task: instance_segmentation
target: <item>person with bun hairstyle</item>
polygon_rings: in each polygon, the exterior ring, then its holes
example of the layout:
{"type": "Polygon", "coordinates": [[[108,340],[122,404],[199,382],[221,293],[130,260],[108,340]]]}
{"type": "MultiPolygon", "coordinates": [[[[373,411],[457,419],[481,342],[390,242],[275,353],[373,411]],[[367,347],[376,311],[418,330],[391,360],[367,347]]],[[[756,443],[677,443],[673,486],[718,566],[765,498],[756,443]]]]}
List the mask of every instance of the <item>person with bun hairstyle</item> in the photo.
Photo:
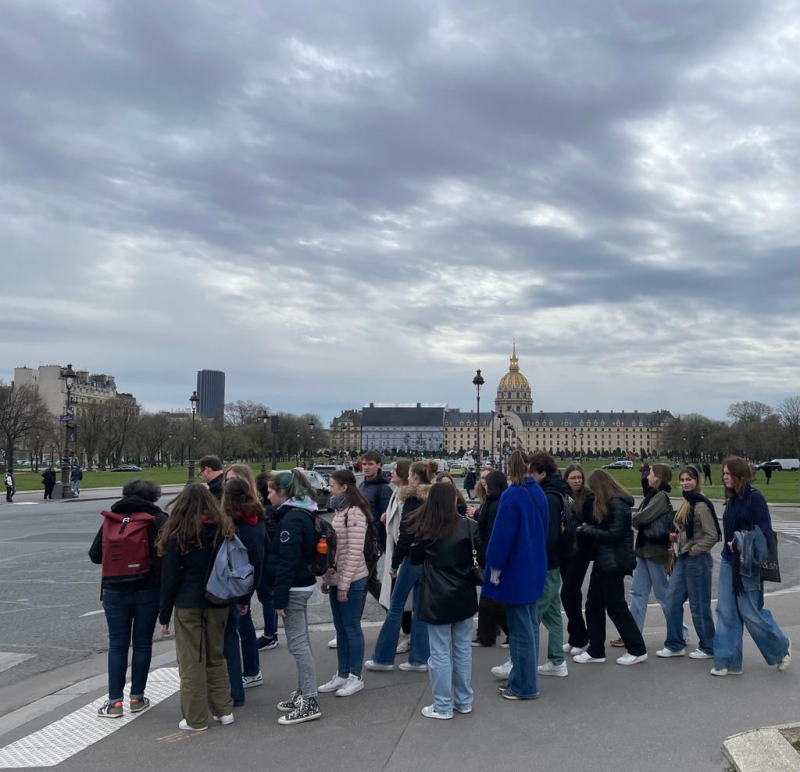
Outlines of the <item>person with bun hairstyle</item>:
{"type": "Polygon", "coordinates": [[[781,630],[769,610],[764,608],[764,589],[759,566],[747,566],[749,576],[741,565],[742,547],[752,536],[748,533],[758,528],[767,544],[773,536],[770,513],[763,495],[750,484],[751,472],[749,464],[740,457],[731,457],[724,460],[722,473],[726,496],[726,504],[723,516],[723,546],[718,587],[717,620],[714,642],[714,667],[710,672],[716,676],[741,675],[743,659],[742,645],[743,627],[747,629],[768,665],[777,667],[777,671],[786,671],[791,661],[791,642],[781,630]]]}
{"type": "Polygon", "coordinates": [[[592,546],[593,566],[586,600],[586,616],[589,638],[589,649],[573,656],[573,662],[580,664],[605,662],[606,613],[619,631],[627,653],[616,660],[619,665],[634,665],[648,660],[645,643],[625,599],[624,577],[633,573],[636,563],[631,526],[631,507],[635,501],[606,471],[596,470],[589,476],[589,487],[594,495],[593,523],[578,526],[579,538],[588,538],[592,546]]]}
{"type": "Polygon", "coordinates": [[[198,732],[208,730],[208,712],[225,726],[234,723],[233,706],[227,669],[223,653],[225,628],[229,613],[228,604],[220,607],[212,606],[204,594],[210,565],[222,540],[233,540],[236,528],[230,518],[222,512],[214,495],[204,485],[189,483],[168,507],[169,516],[157,539],[157,554],[162,557],[160,610],[159,618],[163,635],[168,635],[171,618],[174,612],[176,653],[180,677],[181,711],[184,719],[178,724],[180,730],[198,732]]]}
{"type": "Polygon", "coordinates": [[[427,672],[427,662],[430,655],[427,626],[417,615],[418,599],[418,587],[422,569],[421,565],[412,565],[408,559],[409,550],[415,536],[408,530],[415,514],[426,501],[438,466],[437,461],[415,461],[409,468],[409,484],[397,491],[398,501],[402,504],[398,538],[392,555],[390,577],[396,581],[386,619],[379,634],[372,657],[365,664],[366,669],[374,671],[393,671],[404,606],[409,595],[413,593],[411,634],[408,661],[399,665],[400,671],[427,672]]]}
{"type": "Polygon", "coordinates": [[[368,525],[372,520],[369,503],[357,486],[355,476],[349,470],[337,470],[331,474],[329,481],[331,496],[330,503],[335,512],[332,524],[337,536],[336,567],[328,570],[323,578],[321,591],[329,596],[332,615],[337,635],[338,671],[329,682],[319,687],[320,692],[335,692],[338,697],[350,696],[365,688],[361,677],[364,654],[364,637],[360,622],[361,613],[361,599],[365,591],[369,572],[364,553],[368,525]]]}
{"type": "Polygon", "coordinates": [[[276,509],[276,536],[271,545],[267,568],[273,589],[276,612],[283,620],[287,648],[295,659],[298,675],[298,687],[287,699],[277,704],[278,710],[286,714],[277,720],[282,725],[298,724],[318,719],[323,715],[317,702],[318,690],[315,666],[309,637],[307,608],[309,600],[317,585],[310,567],[314,559],[315,543],[315,514],[318,508],[313,491],[300,470],[278,473],[270,478],[268,490],[269,501],[276,509]]]}
{"type": "Polygon", "coordinates": [[[267,537],[264,519],[264,510],[253,480],[249,481],[244,477],[238,477],[229,469],[226,474],[221,502],[224,513],[234,522],[237,534],[248,552],[248,559],[254,570],[253,591],[230,606],[229,618],[226,626],[224,654],[227,663],[234,708],[245,704],[245,689],[263,685],[263,678],[260,668],[257,639],[251,615],[251,598],[260,581],[263,569],[267,537]]]}
{"type": "MultiPolygon", "coordinates": [[[[392,470],[390,483],[395,487],[383,517],[386,534],[386,550],[384,556],[383,574],[379,602],[387,610],[390,606],[391,593],[397,581],[391,579],[392,563],[392,557],[399,537],[402,503],[398,496],[399,490],[408,484],[409,473],[411,464],[410,459],[400,459],[395,464],[392,470]]],[[[408,651],[410,644],[412,613],[411,599],[409,594],[404,607],[401,626],[402,631],[399,637],[396,653],[404,653],[408,651]]]]}
{"type": "Polygon", "coordinates": [[[522,450],[515,450],[508,459],[508,478],[511,485],[501,495],[496,518],[486,553],[486,581],[481,592],[491,599],[505,604],[510,643],[510,655],[512,663],[507,682],[500,687],[501,695],[507,700],[533,700],[539,697],[537,675],[539,640],[539,621],[537,605],[545,584],[547,569],[547,554],[548,506],[545,494],[534,478],[530,477],[527,456],[522,450]]]}
{"type": "Polygon", "coordinates": [[[713,503],[702,494],[701,472],[697,466],[689,465],[682,469],[679,476],[684,502],[676,514],[675,521],[677,532],[672,534],[671,538],[677,550],[677,558],[670,579],[666,602],[667,634],[663,649],[656,652],[657,656],[664,658],[685,656],[686,650],[682,636],[684,605],[688,597],[693,622],[699,641],[697,649],[688,655],[693,659],[707,659],[713,657],[713,647],[715,631],[711,609],[711,594],[713,563],[711,551],[721,537],[721,531],[713,503]]]}

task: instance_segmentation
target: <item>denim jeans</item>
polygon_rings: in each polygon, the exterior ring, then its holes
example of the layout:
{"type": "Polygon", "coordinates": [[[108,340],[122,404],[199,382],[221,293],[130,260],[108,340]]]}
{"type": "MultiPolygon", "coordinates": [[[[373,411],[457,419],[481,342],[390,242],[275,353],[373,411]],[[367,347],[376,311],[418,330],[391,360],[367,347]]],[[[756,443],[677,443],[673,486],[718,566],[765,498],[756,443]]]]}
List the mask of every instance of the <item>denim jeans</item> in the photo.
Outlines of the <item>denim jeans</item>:
{"type": "Polygon", "coordinates": [[[715,630],[711,610],[711,594],[713,559],[710,554],[704,554],[694,557],[685,552],[678,557],[670,578],[666,602],[667,632],[665,647],[673,651],[678,651],[684,648],[685,637],[682,637],[683,633],[684,604],[688,597],[693,622],[699,641],[698,649],[708,654],[713,654],[713,647],[715,630]]]}
{"type": "Polygon", "coordinates": [[[422,565],[412,565],[406,558],[399,569],[396,583],[391,596],[390,607],[378,638],[372,657],[373,662],[386,665],[394,664],[404,608],[409,593],[413,591],[412,614],[412,624],[408,663],[415,665],[426,664],[430,655],[429,638],[426,623],[418,619],[417,615],[419,579],[422,571],[422,565]]]}
{"type": "Polygon", "coordinates": [[[289,591],[289,599],[285,609],[284,626],[287,649],[295,659],[298,675],[298,689],[304,697],[317,697],[318,693],[315,665],[309,637],[307,606],[312,593],[305,592],[289,591]]]}
{"type": "Polygon", "coordinates": [[[721,561],[718,590],[717,617],[716,633],[714,640],[714,663],[716,668],[727,668],[734,671],[742,671],[743,655],[742,648],[743,626],[746,627],[768,665],[777,665],[788,651],[789,642],[775,621],[770,611],[764,608],[763,582],[759,590],[741,590],[738,596],[733,595],[733,567],[724,557],[721,561]]]}
{"type": "Polygon", "coordinates": [[[223,655],[226,661],[230,684],[231,696],[235,707],[245,705],[245,692],[242,680],[243,675],[239,631],[239,614],[236,604],[232,603],[229,608],[228,619],[225,627],[223,655]]]}
{"type": "Polygon", "coordinates": [[[329,592],[329,598],[333,620],[336,631],[338,668],[338,675],[343,678],[347,678],[349,674],[361,677],[364,656],[365,644],[364,637],[360,622],[362,597],[366,591],[367,577],[351,583],[348,592],[348,600],[343,603],[338,600],[337,587],[331,586],[329,592]]]}
{"type": "Polygon", "coordinates": [[[454,704],[461,708],[471,707],[473,700],[473,691],[471,685],[472,655],[472,617],[455,623],[443,625],[427,625],[430,649],[430,656],[428,660],[429,676],[435,709],[438,713],[453,714],[454,704]]]}
{"type": "Polygon", "coordinates": [[[538,670],[539,632],[538,601],[528,604],[506,604],[506,613],[509,630],[510,654],[513,665],[509,676],[508,687],[513,694],[525,698],[535,698],[538,694],[538,670]]]}
{"type": "MultiPolygon", "coordinates": [[[[669,578],[665,572],[663,564],[637,556],[637,564],[634,572],[630,595],[630,611],[641,633],[643,632],[651,589],[666,618],[667,614],[666,605],[669,578]]],[[[682,630],[684,642],[688,637],[688,629],[682,621],[682,630]]]]}
{"type": "Polygon", "coordinates": [[[244,676],[256,676],[260,671],[260,660],[256,633],[252,618],[252,605],[250,605],[246,614],[238,618],[239,635],[241,644],[241,651],[244,676]]]}
{"type": "Polygon", "coordinates": [[[152,639],[159,612],[160,589],[153,589],[130,592],[104,589],[102,602],[108,626],[109,640],[108,663],[109,687],[109,699],[122,700],[126,677],[129,648],[134,648],[131,663],[131,697],[140,697],[144,695],[152,654],[152,639]]]}
{"type": "Polygon", "coordinates": [[[72,488],[74,493],[79,493],[81,480],[74,480],[72,484],[72,488]]]}

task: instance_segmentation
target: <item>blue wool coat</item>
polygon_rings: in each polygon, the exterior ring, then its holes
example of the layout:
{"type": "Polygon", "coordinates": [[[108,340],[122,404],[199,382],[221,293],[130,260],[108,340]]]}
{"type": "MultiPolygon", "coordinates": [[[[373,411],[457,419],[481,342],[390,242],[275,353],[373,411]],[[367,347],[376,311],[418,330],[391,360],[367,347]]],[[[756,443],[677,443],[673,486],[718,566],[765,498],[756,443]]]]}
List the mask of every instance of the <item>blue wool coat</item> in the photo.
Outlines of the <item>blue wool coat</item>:
{"type": "Polygon", "coordinates": [[[486,553],[486,582],[482,589],[482,594],[491,599],[505,603],[521,605],[538,601],[544,588],[548,564],[546,548],[548,521],[548,507],[545,493],[533,479],[527,481],[525,486],[510,486],[501,496],[494,526],[486,553]],[[501,570],[499,586],[490,582],[492,568],[501,570]]]}

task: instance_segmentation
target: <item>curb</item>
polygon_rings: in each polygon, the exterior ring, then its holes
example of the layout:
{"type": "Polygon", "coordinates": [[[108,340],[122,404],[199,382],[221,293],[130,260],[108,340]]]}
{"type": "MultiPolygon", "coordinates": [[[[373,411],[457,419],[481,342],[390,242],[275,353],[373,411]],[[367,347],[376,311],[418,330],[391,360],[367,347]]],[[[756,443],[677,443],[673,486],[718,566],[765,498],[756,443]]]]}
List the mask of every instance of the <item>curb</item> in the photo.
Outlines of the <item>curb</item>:
{"type": "Polygon", "coordinates": [[[781,730],[799,728],[800,722],[756,729],[730,736],[723,744],[723,754],[737,772],[798,772],[800,768],[800,754],[783,735],[781,730]]]}

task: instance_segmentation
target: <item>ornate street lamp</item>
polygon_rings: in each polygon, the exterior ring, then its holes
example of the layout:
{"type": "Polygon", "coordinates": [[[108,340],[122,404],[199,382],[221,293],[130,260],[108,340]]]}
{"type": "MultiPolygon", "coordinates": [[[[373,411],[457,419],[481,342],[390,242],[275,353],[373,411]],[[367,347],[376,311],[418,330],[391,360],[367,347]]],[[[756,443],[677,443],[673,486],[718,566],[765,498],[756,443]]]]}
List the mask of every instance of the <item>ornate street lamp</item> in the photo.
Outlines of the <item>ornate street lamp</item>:
{"type": "Polygon", "coordinates": [[[298,468],[300,465],[300,457],[301,437],[301,433],[298,431],[296,434],[297,448],[296,461],[298,468]]]}
{"type": "Polygon", "coordinates": [[[195,475],[195,444],[196,440],[195,427],[195,419],[199,398],[195,390],[189,399],[192,413],[190,447],[190,453],[187,484],[193,484],[195,475]]]}
{"type": "Polygon", "coordinates": [[[167,466],[168,472],[171,468],[171,459],[172,443],[174,435],[171,430],[168,434],[168,443],[167,460],[167,466]]]}
{"type": "Polygon", "coordinates": [[[480,397],[481,387],[484,385],[485,381],[481,374],[481,370],[478,369],[475,376],[472,381],[476,388],[477,404],[476,438],[476,451],[478,472],[480,473],[482,466],[480,438],[480,397]]]}
{"type": "Polygon", "coordinates": [[[269,414],[265,409],[261,414],[262,428],[262,458],[261,473],[266,473],[266,446],[267,426],[269,419],[269,414]]]}
{"type": "Polygon", "coordinates": [[[71,409],[71,390],[77,377],[70,363],[67,367],[61,370],[60,377],[64,379],[66,391],[66,402],[65,413],[62,418],[65,422],[65,436],[61,467],[62,498],[72,498],[73,496],[70,487],[70,453],[69,448],[72,416],[71,409]]]}
{"type": "Polygon", "coordinates": [[[313,463],[314,455],[314,435],[315,423],[313,419],[308,421],[308,426],[310,430],[311,438],[311,444],[309,450],[309,469],[313,468],[314,462],[313,463]]]}

